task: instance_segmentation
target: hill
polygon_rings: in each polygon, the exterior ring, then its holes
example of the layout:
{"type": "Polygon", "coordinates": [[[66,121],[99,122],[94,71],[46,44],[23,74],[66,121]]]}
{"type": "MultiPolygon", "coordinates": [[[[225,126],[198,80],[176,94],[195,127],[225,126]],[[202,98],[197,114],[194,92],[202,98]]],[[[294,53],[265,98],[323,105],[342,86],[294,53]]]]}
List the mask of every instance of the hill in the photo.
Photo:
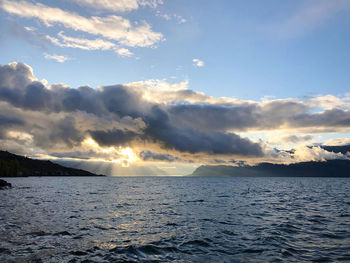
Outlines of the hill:
{"type": "Polygon", "coordinates": [[[210,166],[206,165],[198,167],[192,174],[194,176],[216,176],[239,177],[350,177],[350,160],[330,160],[323,162],[303,162],[286,165],[287,164],[280,164],[264,163],[254,166],[239,166],[239,167],[219,165],[220,166],[210,166]]]}
{"type": "Polygon", "coordinates": [[[69,168],[49,161],[37,160],[18,155],[16,155],[6,151],[0,151],[0,177],[7,177],[30,176],[96,176],[98,175],[79,169],[69,168]]]}

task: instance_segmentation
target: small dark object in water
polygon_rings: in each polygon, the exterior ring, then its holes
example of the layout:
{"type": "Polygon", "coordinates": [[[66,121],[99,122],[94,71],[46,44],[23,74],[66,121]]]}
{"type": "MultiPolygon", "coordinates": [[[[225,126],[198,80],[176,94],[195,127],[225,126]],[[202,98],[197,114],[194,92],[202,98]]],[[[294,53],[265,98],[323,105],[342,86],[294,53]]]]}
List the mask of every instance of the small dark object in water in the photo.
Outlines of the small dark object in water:
{"type": "Polygon", "coordinates": [[[11,183],[9,183],[4,180],[0,179],[0,189],[12,188],[12,187],[11,183]]]}

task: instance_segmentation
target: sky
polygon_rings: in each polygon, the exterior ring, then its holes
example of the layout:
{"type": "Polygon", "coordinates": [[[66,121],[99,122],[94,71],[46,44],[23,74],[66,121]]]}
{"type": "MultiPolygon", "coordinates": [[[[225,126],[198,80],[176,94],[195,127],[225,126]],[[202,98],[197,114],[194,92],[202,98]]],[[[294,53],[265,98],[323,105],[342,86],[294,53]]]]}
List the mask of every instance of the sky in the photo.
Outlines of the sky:
{"type": "Polygon", "coordinates": [[[311,160],[319,161],[349,156],[324,151],[319,145],[338,145],[349,144],[350,106],[350,30],[350,2],[346,0],[304,0],[228,1],[102,0],[16,1],[0,0],[0,147],[4,149],[37,158],[48,158],[91,170],[113,174],[163,174],[176,175],[187,174],[202,164],[216,164],[235,165],[239,163],[255,164],[263,161],[286,163],[311,160]]]}

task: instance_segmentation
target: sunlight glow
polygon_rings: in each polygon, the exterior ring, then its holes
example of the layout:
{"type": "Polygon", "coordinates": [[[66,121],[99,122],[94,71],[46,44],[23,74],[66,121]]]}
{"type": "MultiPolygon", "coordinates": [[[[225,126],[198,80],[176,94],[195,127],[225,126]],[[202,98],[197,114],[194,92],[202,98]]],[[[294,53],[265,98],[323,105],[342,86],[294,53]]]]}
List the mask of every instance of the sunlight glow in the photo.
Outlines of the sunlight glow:
{"type": "Polygon", "coordinates": [[[86,138],[83,142],[82,144],[84,147],[86,151],[87,151],[91,150],[95,152],[103,155],[99,158],[92,158],[89,160],[94,161],[101,161],[117,163],[121,165],[123,167],[128,167],[130,163],[133,163],[139,160],[139,159],[132,149],[133,148],[127,147],[118,146],[104,147],[99,145],[96,141],[91,138],[86,138]]]}
{"type": "Polygon", "coordinates": [[[127,148],[121,148],[123,149],[119,152],[122,154],[127,156],[129,158],[127,158],[129,162],[133,162],[137,160],[137,156],[136,155],[132,150],[130,147],[125,147],[127,148]]]}

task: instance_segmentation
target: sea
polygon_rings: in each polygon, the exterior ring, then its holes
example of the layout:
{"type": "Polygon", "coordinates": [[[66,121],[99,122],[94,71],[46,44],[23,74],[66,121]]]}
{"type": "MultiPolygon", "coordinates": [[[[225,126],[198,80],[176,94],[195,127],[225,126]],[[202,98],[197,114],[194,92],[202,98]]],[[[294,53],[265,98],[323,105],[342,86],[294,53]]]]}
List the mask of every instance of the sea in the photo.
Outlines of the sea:
{"type": "Polygon", "coordinates": [[[27,178],[3,178],[14,185],[12,189],[0,190],[0,262],[350,262],[350,178],[232,178],[210,177],[29,177],[27,178]]]}

